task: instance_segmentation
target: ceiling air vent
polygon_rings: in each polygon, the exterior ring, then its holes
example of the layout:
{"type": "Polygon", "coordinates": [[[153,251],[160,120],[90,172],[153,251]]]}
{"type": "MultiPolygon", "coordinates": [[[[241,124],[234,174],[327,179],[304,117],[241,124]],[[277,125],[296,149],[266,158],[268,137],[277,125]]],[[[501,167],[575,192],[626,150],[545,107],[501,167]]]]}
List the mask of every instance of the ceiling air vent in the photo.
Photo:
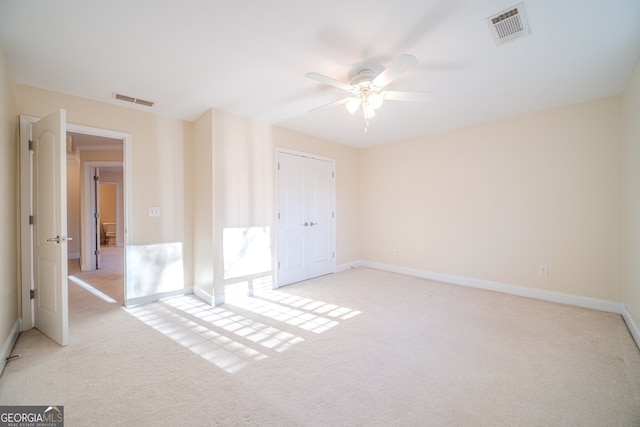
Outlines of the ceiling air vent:
{"type": "Polygon", "coordinates": [[[113,92],[113,98],[119,100],[136,104],[143,105],[149,107],[153,107],[154,103],[154,102],[128,96],[113,92]]]}
{"type": "Polygon", "coordinates": [[[509,41],[529,35],[530,32],[525,12],[524,3],[521,2],[512,7],[486,19],[488,25],[497,46],[499,46],[509,41]]]}

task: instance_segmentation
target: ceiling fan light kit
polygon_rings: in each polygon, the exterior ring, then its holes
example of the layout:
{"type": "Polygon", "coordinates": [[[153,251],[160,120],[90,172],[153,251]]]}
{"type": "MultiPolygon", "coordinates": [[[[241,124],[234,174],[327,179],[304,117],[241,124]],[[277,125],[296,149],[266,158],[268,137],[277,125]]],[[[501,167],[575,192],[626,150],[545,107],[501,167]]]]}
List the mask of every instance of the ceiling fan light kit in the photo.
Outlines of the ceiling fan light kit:
{"type": "Polygon", "coordinates": [[[376,110],[381,108],[385,99],[414,102],[426,102],[431,100],[431,92],[418,92],[386,91],[382,89],[418,62],[414,55],[401,54],[385,69],[377,75],[369,68],[362,69],[347,83],[316,73],[307,73],[306,77],[328,84],[351,93],[351,96],[326,105],[333,105],[345,103],[345,107],[349,113],[353,114],[361,107],[366,121],[376,115],[376,110]]]}

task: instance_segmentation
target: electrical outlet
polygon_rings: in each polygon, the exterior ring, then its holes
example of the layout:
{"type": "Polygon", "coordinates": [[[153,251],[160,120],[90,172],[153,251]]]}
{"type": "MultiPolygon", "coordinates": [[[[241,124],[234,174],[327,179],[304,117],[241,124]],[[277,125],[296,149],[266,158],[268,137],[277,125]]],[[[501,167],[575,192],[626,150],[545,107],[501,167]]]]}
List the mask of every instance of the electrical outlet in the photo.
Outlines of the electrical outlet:
{"type": "Polygon", "coordinates": [[[393,254],[394,256],[398,256],[399,252],[397,248],[394,248],[393,250],[393,254]]]}
{"type": "Polygon", "coordinates": [[[159,217],[160,215],[160,207],[149,207],[148,211],[149,213],[149,217],[159,217]]]}
{"type": "Polygon", "coordinates": [[[380,245],[378,248],[377,246],[377,252],[378,254],[382,254],[383,253],[383,249],[380,245]]]}
{"type": "Polygon", "coordinates": [[[539,275],[544,276],[548,276],[549,274],[549,269],[547,265],[540,265],[539,268],[539,275]]]}

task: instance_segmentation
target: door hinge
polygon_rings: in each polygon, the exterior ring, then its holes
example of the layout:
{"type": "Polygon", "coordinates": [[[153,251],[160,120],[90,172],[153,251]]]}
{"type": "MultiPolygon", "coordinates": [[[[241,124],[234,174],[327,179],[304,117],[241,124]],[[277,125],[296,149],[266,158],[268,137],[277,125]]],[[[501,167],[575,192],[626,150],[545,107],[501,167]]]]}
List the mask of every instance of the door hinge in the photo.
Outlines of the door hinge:
{"type": "Polygon", "coordinates": [[[336,172],[332,171],[332,178],[335,178],[335,173],[336,172]]]}
{"type": "Polygon", "coordinates": [[[279,171],[280,169],[280,164],[278,161],[277,168],[279,171]]]}
{"type": "Polygon", "coordinates": [[[29,151],[33,151],[34,145],[32,140],[29,140],[28,143],[28,149],[29,151]]]}
{"type": "Polygon", "coordinates": [[[31,300],[35,299],[35,290],[33,289],[31,290],[30,291],[30,298],[31,300]]]}
{"type": "Polygon", "coordinates": [[[335,218],[335,212],[332,212],[332,218],[335,218]]]}
{"type": "Polygon", "coordinates": [[[94,175],[93,180],[95,181],[99,181],[99,176],[94,175]]]}
{"type": "Polygon", "coordinates": [[[29,220],[28,218],[29,224],[29,225],[33,225],[35,220],[34,221],[34,217],[33,215],[29,215],[29,220]]]}
{"type": "Polygon", "coordinates": [[[278,220],[280,220],[280,212],[278,212],[277,217],[278,220]]]}
{"type": "Polygon", "coordinates": [[[101,253],[101,251],[100,250],[96,250],[95,253],[95,255],[100,255],[101,253]]]}
{"type": "Polygon", "coordinates": [[[335,252],[332,253],[332,258],[336,259],[335,258],[335,252]]]}
{"type": "Polygon", "coordinates": [[[94,213],[94,218],[97,219],[99,219],[99,213],[97,212],[94,213]]]}
{"type": "Polygon", "coordinates": [[[280,269],[280,262],[278,262],[278,269],[280,269]]]}

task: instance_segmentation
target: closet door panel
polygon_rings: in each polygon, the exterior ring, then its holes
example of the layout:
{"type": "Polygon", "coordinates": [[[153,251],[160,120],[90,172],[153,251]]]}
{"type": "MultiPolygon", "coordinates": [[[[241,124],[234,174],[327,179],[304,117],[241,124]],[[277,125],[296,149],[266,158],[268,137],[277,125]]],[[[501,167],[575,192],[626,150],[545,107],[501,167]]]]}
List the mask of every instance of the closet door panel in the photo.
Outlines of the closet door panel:
{"type": "Polygon", "coordinates": [[[306,206],[307,170],[307,163],[305,158],[280,152],[278,161],[279,165],[278,178],[278,250],[277,254],[278,264],[278,277],[279,285],[284,285],[307,279],[308,275],[307,249],[308,243],[307,225],[305,227],[307,204],[306,206]]]}
{"type": "Polygon", "coordinates": [[[308,177],[309,183],[308,193],[309,211],[309,278],[315,277],[334,272],[335,268],[332,237],[334,214],[333,202],[334,198],[334,171],[332,162],[316,159],[309,159],[308,177]]]}

